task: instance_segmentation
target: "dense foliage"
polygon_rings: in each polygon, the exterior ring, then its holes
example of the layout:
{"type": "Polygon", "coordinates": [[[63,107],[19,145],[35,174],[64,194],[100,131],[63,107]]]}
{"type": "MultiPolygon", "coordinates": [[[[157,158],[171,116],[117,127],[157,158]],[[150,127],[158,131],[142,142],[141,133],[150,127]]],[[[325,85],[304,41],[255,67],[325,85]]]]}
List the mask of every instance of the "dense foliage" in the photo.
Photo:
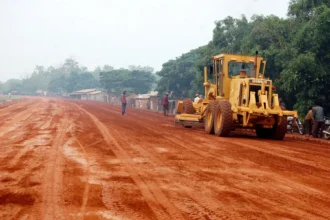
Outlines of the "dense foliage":
{"type": "Polygon", "coordinates": [[[122,68],[117,70],[113,70],[105,72],[101,72],[100,79],[101,85],[109,91],[118,94],[118,95],[125,91],[129,93],[134,93],[141,94],[149,92],[152,88],[152,86],[155,82],[155,77],[152,73],[153,69],[149,67],[138,67],[130,66],[129,69],[124,69],[122,68]]]}
{"type": "Polygon", "coordinates": [[[158,84],[158,90],[162,93],[171,90],[175,91],[173,96],[182,97],[191,97],[196,93],[203,93],[203,67],[210,64],[211,56],[223,53],[239,53],[252,55],[257,49],[263,57],[267,59],[266,77],[272,78],[277,86],[277,91],[285,101],[288,107],[296,109],[301,113],[305,113],[309,107],[317,102],[322,102],[325,108],[330,109],[330,52],[330,2],[326,0],[291,0],[288,9],[288,17],[284,19],[274,16],[253,16],[249,22],[246,17],[236,18],[228,17],[215,23],[215,27],[213,31],[213,39],[206,45],[191,51],[163,64],[162,70],[157,73],[161,78],[158,84]]]}
{"type": "Polygon", "coordinates": [[[85,67],[79,65],[79,63],[72,59],[66,59],[63,65],[56,68],[51,66],[52,67],[45,68],[42,66],[36,66],[35,70],[29,75],[20,80],[18,79],[12,79],[0,85],[0,93],[16,93],[34,95],[39,90],[61,95],[75,91],[85,89],[95,88],[106,89],[113,92],[120,93],[125,89],[130,92],[141,93],[146,92],[155,87],[155,75],[151,72],[155,71],[151,67],[135,66],[131,65],[126,69],[115,70],[112,66],[106,65],[102,67],[97,67],[94,71],[90,71],[85,67]],[[100,73],[103,73],[102,78],[100,78],[100,73]]]}

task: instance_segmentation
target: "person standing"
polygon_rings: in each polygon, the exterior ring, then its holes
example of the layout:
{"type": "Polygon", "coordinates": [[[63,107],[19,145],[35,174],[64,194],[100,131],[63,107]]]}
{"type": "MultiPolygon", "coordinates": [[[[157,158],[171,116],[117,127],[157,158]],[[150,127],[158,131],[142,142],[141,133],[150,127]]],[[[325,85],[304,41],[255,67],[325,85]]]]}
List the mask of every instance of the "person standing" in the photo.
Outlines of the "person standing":
{"type": "Polygon", "coordinates": [[[314,108],[311,107],[308,113],[305,117],[304,124],[304,129],[306,134],[308,132],[309,135],[312,135],[313,119],[314,121],[312,109],[314,108]]]}
{"type": "Polygon", "coordinates": [[[126,98],[126,92],[125,90],[121,96],[122,110],[122,115],[126,115],[126,107],[127,103],[126,98]]]}
{"type": "Polygon", "coordinates": [[[162,102],[161,103],[163,107],[164,115],[165,116],[167,117],[168,116],[169,106],[168,94],[169,95],[167,92],[162,99],[162,102]]]}
{"type": "Polygon", "coordinates": [[[312,111],[314,119],[313,126],[313,137],[316,138],[318,137],[318,132],[320,128],[321,130],[321,137],[322,137],[325,124],[324,119],[324,111],[322,107],[317,102],[316,106],[313,107],[312,111]]]}

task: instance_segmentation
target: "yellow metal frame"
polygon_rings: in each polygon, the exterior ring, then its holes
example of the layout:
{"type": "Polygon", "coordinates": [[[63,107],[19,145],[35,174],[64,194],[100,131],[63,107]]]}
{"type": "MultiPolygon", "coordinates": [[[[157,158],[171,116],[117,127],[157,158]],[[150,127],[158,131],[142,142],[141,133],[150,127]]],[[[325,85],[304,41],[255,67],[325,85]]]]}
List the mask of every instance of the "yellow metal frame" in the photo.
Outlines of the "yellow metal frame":
{"type": "Polygon", "coordinates": [[[257,57],[244,55],[226,54],[222,54],[212,57],[214,74],[214,84],[209,81],[208,76],[208,71],[207,67],[204,67],[204,76],[205,98],[202,102],[194,103],[194,107],[196,110],[196,114],[182,114],[182,102],[179,102],[177,110],[178,115],[176,117],[176,121],[189,121],[202,122],[205,115],[205,110],[208,104],[212,100],[223,101],[227,101],[231,103],[233,115],[233,120],[237,122],[236,125],[242,127],[254,127],[256,123],[270,128],[275,122],[274,116],[292,116],[297,118],[297,111],[292,111],[282,110],[279,104],[278,94],[272,94],[272,81],[264,77],[266,62],[263,58],[259,56],[257,57]],[[255,67],[253,76],[239,75],[229,77],[228,68],[229,62],[254,63],[255,59],[257,61],[257,65],[255,67]],[[257,91],[250,91],[251,87],[258,88],[257,91]],[[261,62],[263,65],[263,69],[261,69],[261,62]],[[259,99],[257,104],[256,96],[259,99]]]}

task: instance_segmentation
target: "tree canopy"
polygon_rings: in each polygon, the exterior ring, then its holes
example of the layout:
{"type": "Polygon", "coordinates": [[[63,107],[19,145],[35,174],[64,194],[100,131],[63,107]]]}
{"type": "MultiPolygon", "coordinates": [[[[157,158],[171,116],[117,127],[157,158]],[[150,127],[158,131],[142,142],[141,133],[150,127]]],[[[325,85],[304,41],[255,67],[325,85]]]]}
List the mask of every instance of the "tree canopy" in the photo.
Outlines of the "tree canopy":
{"type": "Polygon", "coordinates": [[[115,70],[111,65],[97,66],[94,71],[90,71],[85,67],[79,64],[76,60],[69,58],[63,64],[58,67],[51,66],[47,68],[38,65],[33,72],[22,79],[12,79],[0,84],[0,92],[4,93],[17,92],[34,95],[37,90],[41,90],[51,92],[57,94],[71,93],[71,92],[84,89],[95,88],[106,89],[113,92],[120,93],[125,89],[130,92],[141,93],[149,92],[154,87],[155,81],[155,76],[152,72],[154,71],[152,67],[146,66],[138,66],[130,65],[127,70],[123,68],[115,70]]]}
{"type": "Polygon", "coordinates": [[[326,108],[330,109],[329,85],[330,81],[330,4],[328,0],[291,0],[288,7],[288,18],[280,18],[274,15],[266,16],[255,15],[249,20],[244,16],[238,18],[228,17],[222,20],[216,21],[212,40],[207,44],[182,55],[174,60],[170,60],[163,64],[162,68],[157,74],[161,77],[157,87],[160,93],[170,90],[174,91],[173,95],[181,97],[191,97],[196,93],[203,93],[203,67],[211,64],[211,56],[223,53],[253,54],[257,50],[267,61],[266,76],[272,79],[277,87],[279,95],[286,101],[288,107],[295,109],[304,114],[314,102],[321,102],[326,108]]]}
{"type": "Polygon", "coordinates": [[[131,65],[128,70],[123,68],[115,70],[105,72],[101,72],[100,79],[101,85],[109,91],[115,93],[120,94],[124,91],[137,93],[140,94],[146,93],[150,91],[155,80],[155,76],[150,71],[154,69],[147,67],[144,68],[140,67],[136,68],[131,65]]]}

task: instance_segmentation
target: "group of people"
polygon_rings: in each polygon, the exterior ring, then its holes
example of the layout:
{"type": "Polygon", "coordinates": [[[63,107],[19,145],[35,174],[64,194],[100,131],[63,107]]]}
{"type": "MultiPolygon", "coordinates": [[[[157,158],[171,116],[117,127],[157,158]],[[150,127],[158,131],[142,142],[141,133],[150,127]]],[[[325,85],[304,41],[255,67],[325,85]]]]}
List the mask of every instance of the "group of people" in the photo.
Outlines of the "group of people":
{"type": "Polygon", "coordinates": [[[314,107],[311,107],[309,111],[305,117],[304,126],[305,131],[308,131],[308,134],[313,136],[315,138],[319,137],[318,133],[321,128],[321,134],[324,129],[325,125],[324,116],[324,110],[318,102],[314,107]]]}
{"type": "MultiPolygon", "coordinates": [[[[325,117],[324,110],[320,103],[317,103],[315,106],[311,107],[309,111],[305,117],[304,124],[304,132],[308,134],[313,136],[314,138],[318,138],[319,136],[319,131],[321,131],[321,137],[325,126],[325,117]]],[[[284,102],[282,98],[279,98],[279,103],[282,110],[286,109],[285,103],[284,102]]]]}
{"type": "MultiPolygon", "coordinates": [[[[163,107],[164,116],[166,116],[167,117],[169,113],[169,99],[168,99],[171,95],[173,93],[166,93],[163,97],[161,103],[163,107]]],[[[127,104],[126,95],[126,91],[124,91],[121,96],[122,110],[122,115],[126,115],[126,108],[127,104]]]]}

